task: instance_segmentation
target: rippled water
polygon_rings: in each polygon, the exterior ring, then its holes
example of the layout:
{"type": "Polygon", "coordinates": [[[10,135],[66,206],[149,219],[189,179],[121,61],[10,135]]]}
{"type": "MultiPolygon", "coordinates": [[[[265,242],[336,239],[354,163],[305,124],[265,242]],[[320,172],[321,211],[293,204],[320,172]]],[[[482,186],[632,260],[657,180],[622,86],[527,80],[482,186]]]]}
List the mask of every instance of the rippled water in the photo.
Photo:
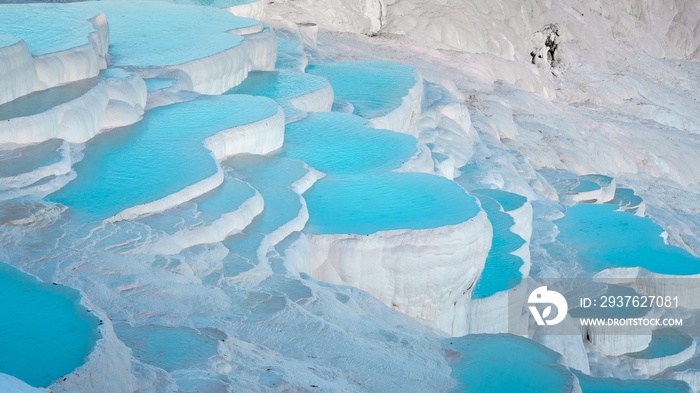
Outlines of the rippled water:
{"type": "Polygon", "coordinates": [[[255,71],[249,73],[246,79],[239,85],[229,90],[226,94],[247,94],[257,96],[264,96],[275,100],[284,108],[285,113],[288,117],[300,111],[290,104],[288,100],[316,91],[328,86],[328,81],[323,78],[314,75],[310,75],[297,72],[281,71],[255,71]]]}
{"type": "Polygon", "coordinates": [[[690,347],[693,341],[692,337],[688,336],[677,330],[667,328],[654,331],[652,336],[652,340],[647,348],[638,352],[627,354],[629,357],[640,359],[651,359],[669,356],[677,354],[690,347]]]}
{"type": "Polygon", "coordinates": [[[445,346],[462,354],[452,362],[452,376],[457,380],[457,386],[453,389],[453,393],[474,392],[519,392],[523,393],[564,392],[572,391],[574,384],[573,376],[568,369],[559,363],[559,355],[535,342],[516,336],[499,334],[495,335],[469,335],[459,338],[450,339],[445,346]]]}
{"type": "Polygon", "coordinates": [[[403,98],[416,82],[415,70],[411,67],[395,63],[378,61],[376,62],[350,62],[327,64],[309,65],[306,71],[311,74],[322,76],[328,80],[333,88],[336,98],[348,101],[354,105],[354,114],[370,119],[383,116],[400,106],[403,98]]]}
{"type": "Polygon", "coordinates": [[[285,132],[285,142],[281,156],[299,160],[324,173],[333,175],[383,170],[391,170],[399,167],[417,152],[416,139],[410,136],[390,131],[369,128],[365,119],[353,115],[334,113],[314,113],[299,121],[287,125],[285,132]]]}
{"type": "Polygon", "coordinates": [[[131,207],[160,199],[215,174],[218,168],[211,154],[203,145],[204,139],[219,132],[242,124],[246,124],[272,116],[277,112],[277,106],[273,101],[260,97],[230,95],[226,96],[204,96],[192,101],[156,108],[149,111],[140,122],[99,135],[88,143],[84,153],[84,159],[74,166],[78,177],[64,188],[49,196],[51,200],[67,205],[89,220],[105,219],[131,207]]]}
{"type": "Polygon", "coordinates": [[[240,37],[226,31],[258,25],[258,21],[251,19],[237,17],[225,12],[220,12],[213,8],[184,5],[164,7],[158,2],[142,2],[116,1],[114,2],[95,2],[85,3],[103,11],[109,20],[110,30],[110,40],[109,51],[112,56],[112,66],[161,66],[178,65],[196,59],[206,57],[237,46],[244,40],[240,37]]]}
{"type": "Polygon", "coordinates": [[[420,173],[388,173],[324,178],[317,182],[304,196],[307,202],[310,218],[307,226],[313,233],[324,234],[339,233],[368,234],[380,231],[400,229],[424,229],[457,224],[468,220],[479,212],[479,208],[474,198],[453,182],[441,177],[420,173]]]}
{"type": "Polygon", "coordinates": [[[700,274],[700,260],[682,249],[665,244],[661,235],[663,229],[648,218],[642,218],[626,212],[617,211],[619,206],[608,204],[578,204],[567,209],[564,217],[554,222],[561,232],[556,239],[577,251],[579,261],[588,272],[598,272],[606,268],[625,267],[642,267],[656,273],[680,275],[700,274]]]}

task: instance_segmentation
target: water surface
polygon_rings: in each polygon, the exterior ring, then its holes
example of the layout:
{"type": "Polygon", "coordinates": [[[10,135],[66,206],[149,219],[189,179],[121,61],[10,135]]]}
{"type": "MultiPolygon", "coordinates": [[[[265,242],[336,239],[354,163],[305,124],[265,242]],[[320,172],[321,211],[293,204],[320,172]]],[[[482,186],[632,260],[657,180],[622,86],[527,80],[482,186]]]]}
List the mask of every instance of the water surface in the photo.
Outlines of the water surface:
{"type": "Polygon", "coordinates": [[[78,292],[69,288],[40,282],[34,278],[4,263],[0,263],[0,311],[2,315],[0,319],[0,372],[14,376],[33,386],[46,387],[59,378],[70,373],[85,362],[86,358],[100,336],[97,328],[100,321],[80,305],[80,296],[78,292]]]}

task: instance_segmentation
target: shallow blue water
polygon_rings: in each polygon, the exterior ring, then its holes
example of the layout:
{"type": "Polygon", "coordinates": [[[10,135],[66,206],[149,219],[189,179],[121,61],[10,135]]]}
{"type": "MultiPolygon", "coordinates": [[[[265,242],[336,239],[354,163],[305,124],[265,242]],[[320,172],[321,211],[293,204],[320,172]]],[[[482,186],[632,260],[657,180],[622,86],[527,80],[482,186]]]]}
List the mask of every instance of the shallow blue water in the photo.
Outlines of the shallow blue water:
{"type": "MultiPolygon", "coordinates": [[[[0,34],[14,35],[21,38],[26,43],[30,53],[35,56],[43,55],[73,48],[84,45],[89,45],[88,35],[96,30],[88,20],[98,15],[98,11],[92,8],[73,5],[31,4],[5,4],[0,6],[0,34]],[[42,26],[36,29],[29,28],[29,26],[42,26]]],[[[7,42],[11,42],[8,38],[7,42]]]]}
{"type": "Polygon", "coordinates": [[[452,391],[456,393],[467,392],[482,392],[559,393],[571,391],[574,385],[573,376],[568,369],[560,364],[558,354],[532,341],[518,336],[503,334],[471,335],[447,340],[445,345],[448,349],[462,353],[461,357],[451,362],[452,376],[458,384],[452,391]]]}
{"type": "Polygon", "coordinates": [[[33,115],[47,111],[58,105],[71,101],[78,98],[97,85],[101,78],[95,77],[40,91],[34,92],[4,104],[0,105],[0,121],[20,117],[33,115]]]}
{"type": "Polygon", "coordinates": [[[109,22],[110,41],[109,52],[112,56],[111,65],[116,66],[135,66],[140,67],[178,65],[192,60],[209,56],[237,46],[243,41],[242,37],[226,32],[230,30],[254,26],[259,23],[255,20],[237,17],[225,11],[216,8],[155,2],[112,1],[83,3],[97,8],[104,12],[109,22]]]}
{"type": "Polygon", "coordinates": [[[580,180],[578,184],[574,187],[573,191],[578,192],[585,192],[592,191],[600,189],[600,185],[592,181],[586,180],[580,180]]]}
{"type": "Polygon", "coordinates": [[[487,196],[493,199],[499,203],[505,212],[509,212],[517,209],[523,206],[527,202],[527,198],[521,195],[501,190],[493,189],[481,189],[473,191],[476,193],[487,196]]]}
{"type": "Polygon", "coordinates": [[[611,184],[613,180],[613,178],[609,176],[600,174],[590,174],[586,175],[582,175],[578,177],[583,181],[588,181],[593,182],[597,184],[601,187],[605,187],[611,184]]]}
{"type": "Polygon", "coordinates": [[[5,47],[13,45],[21,41],[21,38],[14,35],[6,34],[4,33],[0,33],[0,47],[5,47]]]}
{"type": "Polygon", "coordinates": [[[643,202],[642,198],[635,194],[632,189],[624,188],[617,188],[615,192],[615,198],[609,203],[615,204],[619,206],[623,209],[629,210],[630,212],[634,213],[637,211],[637,207],[643,202]]]}
{"type": "Polygon", "coordinates": [[[556,239],[578,251],[579,261],[588,272],[596,272],[613,267],[642,267],[656,273],[664,274],[687,275],[700,273],[700,259],[679,248],[665,244],[660,236],[662,228],[649,219],[636,216],[630,213],[616,211],[619,207],[609,204],[578,204],[567,209],[564,217],[554,222],[558,227],[560,232],[556,239]]]}
{"type": "Polygon", "coordinates": [[[329,174],[342,174],[366,172],[372,170],[391,170],[399,167],[417,152],[416,139],[411,136],[390,131],[369,128],[365,119],[354,115],[334,113],[313,113],[304,119],[287,125],[285,131],[285,143],[280,156],[299,160],[320,171],[329,174]]]}
{"type": "Polygon", "coordinates": [[[653,332],[651,341],[648,347],[641,351],[627,354],[629,357],[641,359],[648,359],[659,358],[674,355],[692,346],[693,338],[679,331],[672,329],[661,329],[653,332]]]}
{"type": "Polygon", "coordinates": [[[478,197],[493,227],[493,236],[492,245],[486,260],[484,268],[472,293],[472,298],[476,299],[491,296],[498,292],[509,289],[517,284],[522,275],[519,270],[523,263],[522,259],[509,253],[521,247],[525,242],[522,238],[510,230],[514,223],[513,218],[501,210],[501,205],[490,197],[485,195],[480,190],[473,193],[478,197]]]}
{"type": "Polygon", "coordinates": [[[282,101],[301,96],[310,92],[315,91],[328,86],[328,82],[323,78],[312,75],[289,71],[252,71],[242,83],[226,92],[226,94],[244,94],[265,96],[272,99],[282,101]]]}
{"type": "Polygon", "coordinates": [[[0,319],[0,372],[14,376],[33,386],[44,387],[83,364],[99,336],[97,326],[100,321],[79,304],[79,293],[67,287],[41,283],[34,278],[4,263],[0,263],[0,311],[3,315],[0,319]]]}
{"type": "Polygon", "coordinates": [[[601,378],[589,376],[575,370],[574,372],[578,379],[583,393],[691,393],[690,387],[685,382],[672,380],[622,380],[614,378],[601,378]]]}
{"type": "Polygon", "coordinates": [[[168,371],[187,369],[197,365],[206,363],[209,358],[217,354],[218,342],[226,337],[222,333],[209,331],[199,332],[193,329],[180,327],[176,328],[161,326],[144,326],[132,327],[125,324],[115,324],[115,331],[117,335],[133,352],[136,359],[168,371]]]}
{"type": "Polygon", "coordinates": [[[454,182],[436,176],[419,173],[398,173],[390,171],[399,167],[417,152],[416,139],[408,135],[366,127],[366,120],[354,115],[334,113],[313,113],[304,119],[287,125],[285,133],[285,145],[280,156],[302,161],[327,175],[304,194],[310,216],[306,230],[319,234],[343,233],[368,234],[383,230],[404,229],[424,229],[461,223],[475,216],[480,211],[476,201],[454,182]]]}
{"type": "Polygon", "coordinates": [[[372,174],[362,174],[323,178],[304,194],[308,206],[310,218],[307,225],[307,230],[317,234],[369,234],[379,231],[399,229],[425,229],[461,223],[475,216],[480,210],[474,198],[469,195],[455,183],[441,177],[420,173],[404,173],[387,172],[372,174]]]}
{"type": "Polygon", "coordinates": [[[257,252],[265,236],[297,217],[302,207],[299,195],[290,189],[291,184],[300,179],[309,172],[302,162],[283,158],[254,155],[239,155],[231,158],[222,163],[226,168],[231,168],[231,175],[250,183],[261,195],[265,204],[265,208],[261,214],[257,216],[251,224],[244,229],[243,234],[229,237],[222,243],[231,251],[224,261],[224,276],[234,276],[253,267],[257,264],[257,252]]]}
{"type": "Polygon", "coordinates": [[[691,370],[700,370],[700,357],[696,356],[695,356],[690,359],[682,363],[671,368],[670,369],[670,370],[682,372],[682,371],[691,370]]]}
{"type": "Polygon", "coordinates": [[[305,176],[309,172],[300,161],[252,155],[238,155],[227,160],[222,164],[233,169],[233,175],[251,184],[261,195],[265,202],[265,209],[261,214],[244,232],[249,233],[258,233],[267,234],[297,216],[301,207],[301,203],[298,194],[289,188],[291,184],[305,176]]]}
{"type": "Polygon", "coordinates": [[[277,37],[277,58],[275,66],[275,69],[282,70],[290,70],[303,71],[305,62],[304,60],[306,56],[302,46],[296,41],[277,37]]]}
{"type": "Polygon", "coordinates": [[[208,137],[228,128],[261,120],[274,115],[277,110],[277,103],[266,98],[237,95],[223,96],[204,96],[192,101],[156,108],[149,111],[140,122],[99,135],[88,143],[84,153],[84,159],[75,165],[76,179],[48,198],[74,209],[87,220],[105,219],[133,206],[157,200],[213,175],[217,169],[214,159],[202,143],[208,137]]]}
{"type": "Polygon", "coordinates": [[[415,68],[391,62],[375,62],[346,62],[327,64],[310,65],[306,68],[308,73],[321,76],[329,80],[337,98],[348,101],[354,105],[354,114],[370,119],[383,116],[400,106],[403,97],[407,95],[410,88],[414,86],[416,82],[415,68]]]}
{"type": "Polygon", "coordinates": [[[151,92],[172,87],[176,82],[176,80],[171,78],[148,78],[144,79],[145,84],[146,82],[147,92],[151,92]]]}
{"type": "Polygon", "coordinates": [[[40,167],[47,166],[58,162],[63,158],[60,149],[64,142],[58,139],[53,139],[48,141],[16,149],[13,153],[3,154],[6,158],[0,159],[0,177],[8,177],[26,173],[40,167]]]}
{"type": "Polygon", "coordinates": [[[257,96],[264,96],[273,99],[284,108],[285,114],[289,117],[299,111],[291,105],[288,100],[316,91],[328,86],[328,82],[323,78],[298,72],[288,71],[254,71],[249,73],[246,79],[239,85],[229,90],[224,94],[247,94],[257,96]]]}
{"type": "Polygon", "coordinates": [[[255,190],[248,184],[240,180],[233,178],[227,176],[224,181],[220,186],[196,199],[192,201],[197,203],[197,209],[201,212],[205,219],[208,216],[215,219],[226,213],[234,211],[247,200],[255,195],[255,190]]]}

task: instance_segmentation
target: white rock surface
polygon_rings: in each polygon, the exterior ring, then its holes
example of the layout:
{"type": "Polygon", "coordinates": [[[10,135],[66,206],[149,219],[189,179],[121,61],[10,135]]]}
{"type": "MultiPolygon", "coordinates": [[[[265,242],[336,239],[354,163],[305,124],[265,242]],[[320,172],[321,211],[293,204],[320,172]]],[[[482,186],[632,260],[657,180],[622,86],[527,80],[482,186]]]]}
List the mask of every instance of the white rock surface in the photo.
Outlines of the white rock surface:
{"type": "Polygon", "coordinates": [[[100,326],[100,332],[102,336],[97,342],[94,348],[87,358],[86,362],[71,373],[49,386],[49,390],[53,392],[67,392],[84,391],[112,393],[131,392],[138,388],[138,382],[132,374],[131,361],[131,350],[124,345],[117,337],[110,322],[101,311],[94,314],[104,322],[100,326]]]}
{"type": "Polygon", "coordinates": [[[614,199],[615,193],[617,186],[616,180],[612,179],[611,183],[602,184],[597,189],[589,191],[585,191],[576,193],[571,196],[573,200],[580,203],[582,202],[603,203],[608,202],[614,199]]]}
{"type": "Polygon", "coordinates": [[[148,248],[150,252],[157,254],[167,254],[172,255],[177,254],[183,250],[198,245],[216,243],[224,240],[228,237],[241,232],[247,226],[264,210],[264,200],[257,191],[254,196],[245,201],[233,211],[223,214],[217,219],[209,224],[190,229],[184,229],[177,232],[172,235],[151,244],[148,248]]]}
{"type": "Polygon", "coordinates": [[[254,123],[243,125],[222,131],[206,139],[204,142],[205,147],[210,150],[217,162],[234,155],[246,153],[253,154],[266,154],[278,149],[282,146],[284,139],[284,112],[279,106],[277,112],[271,117],[254,123]]]}
{"type": "Polygon", "coordinates": [[[491,244],[491,226],[485,214],[482,210],[478,215],[463,223],[431,229],[382,231],[367,235],[338,234],[334,235],[321,235],[307,234],[303,237],[308,253],[305,258],[297,258],[299,271],[306,272],[317,279],[336,284],[355,286],[369,293],[389,306],[410,316],[424,320],[452,336],[467,334],[466,315],[468,311],[471,288],[477,280],[491,244]]]}
{"type": "Polygon", "coordinates": [[[277,56],[277,39],[273,30],[268,27],[264,27],[260,31],[244,35],[246,40],[243,42],[249,49],[249,58],[250,66],[252,71],[269,71],[274,69],[277,56]]]}
{"type": "Polygon", "coordinates": [[[88,20],[93,26],[95,30],[88,38],[89,42],[82,46],[66,50],[35,56],[34,61],[37,76],[35,90],[40,90],[79,80],[96,76],[102,69],[106,68],[106,57],[108,49],[108,24],[105,15],[95,9],[95,16],[88,20]]]}
{"type": "MultiPolygon", "coordinates": [[[[288,19],[300,22],[314,22],[328,30],[366,34],[386,33],[406,36],[427,46],[455,49],[475,53],[487,53],[507,59],[530,59],[530,53],[543,45],[546,34],[542,33],[546,25],[552,23],[558,24],[560,36],[580,39],[579,44],[599,49],[604,45],[597,37],[596,32],[611,33],[623,40],[633,42],[646,52],[656,56],[671,56],[676,57],[697,56],[700,36],[696,28],[699,17],[697,3],[690,1],[679,0],[669,3],[658,0],[642,4],[610,1],[584,3],[568,0],[551,1],[533,0],[495,4],[486,0],[465,3],[457,0],[448,0],[438,3],[413,0],[362,0],[325,2],[324,12],[311,12],[318,2],[314,0],[280,1],[268,9],[268,15],[283,15],[288,19]]],[[[569,60],[564,56],[561,61],[569,60]]]]}
{"type": "Polygon", "coordinates": [[[62,103],[43,112],[27,116],[14,118],[0,122],[0,143],[14,143],[18,144],[37,143],[56,138],[63,139],[72,143],[83,143],[91,139],[105,127],[111,127],[129,124],[138,120],[143,113],[146,103],[146,86],[142,79],[136,75],[118,70],[110,70],[96,85],[74,100],[62,103]]]}
{"type": "Polygon", "coordinates": [[[253,1],[233,6],[222,8],[232,14],[238,16],[261,20],[265,17],[266,2],[265,0],[255,0],[253,1]]]}
{"type": "Polygon", "coordinates": [[[385,129],[408,134],[415,135],[415,124],[421,111],[421,104],[423,96],[423,80],[419,71],[415,72],[416,83],[409,90],[406,96],[403,97],[400,106],[383,116],[375,118],[369,119],[369,125],[374,128],[385,129]]]}
{"type": "Polygon", "coordinates": [[[9,375],[0,373],[0,391],[4,392],[13,393],[41,393],[44,391],[31,386],[16,378],[9,375]]]}
{"type": "Polygon", "coordinates": [[[260,31],[250,33],[245,35],[245,40],[239,45],[207,57],[196,59],[176,66],[164,67],[168,70],[180,70],[189,76],[192,90],[202,94],[220,94],[240,84],[246,77],[249,71],[258,70],[274,70],[277,52],[277,42],[273,31],[268,28],[264,28],[260,31]]]}
{"type": "Polygon", "coordinates": [[[16,175],[4,177],[0,177],[0,190],[4,189],[23,188],[31,185],[45,178],[52,176],[60,176],[68,174],[72,169],[73,162],[69,144],[63,141],[58,149],[60,155],[60,159],[53,163],[35,168],[28,172],[22,173],[16,175]]]}
{"type": "Polygon", "coordinates": [[[598,349],[602,353],[607,356],[618,356],[626,353],[637,352],[646,348],[651,341],[651,337],[652,327],[632,327],[624,334],[620,334],[620,328],[605,326],[586,326],[580,327],[583,337],[598,349]]]}
{"type": "MultiPolygon", "coordinates": [[[[467,324],[467,334],[488,334],[509,333],[508,309],[510,300],[512,302],[513,298],[509,299],[508,292],[509,291],[500,291],[489,297],[476,299],[471,299],[466,316],[467,324]]],[[[519,305],[514,303],[509,306],[522,308],[522,304],[519,305]]]]}
{"type": "Polygon", "coordinates": [[[307,93],[302,96],[293,98],[288,101],[291,105],[300,110],[306,112],[329,112],[333,105],[334,97],[334,93],[329,83],[324,88],[307,93]]]}
{"type": "Polygon", "coordinates": [[[640,375],[651,376],[657,375],[669,368],[680,364],[690,359],[695,353],[697,345],[695,341],[692,341],[691,345],[680,352],[672,355],[654,358],[645,359],[639,358],[629,358],[631,367],[638,371],[640,375]]]}
{"type": "Polygon", "coordinates": [[[34,90],[36,75],[34,69],[34,61],[28,50],[27,46],[20,38],[6,35],[0,35],[0,69],[4,70],[0,78],[0,105],[30,93],[34,90]]]}
{"type": "Polygon", "coordinates": [[[693,368],[682,370],[675,370],[671,369],[663,374],[664,378],[676,379],[677,380],[684,381],[689,384],[694,393],[700,392],[700,370],[693,368]]]}

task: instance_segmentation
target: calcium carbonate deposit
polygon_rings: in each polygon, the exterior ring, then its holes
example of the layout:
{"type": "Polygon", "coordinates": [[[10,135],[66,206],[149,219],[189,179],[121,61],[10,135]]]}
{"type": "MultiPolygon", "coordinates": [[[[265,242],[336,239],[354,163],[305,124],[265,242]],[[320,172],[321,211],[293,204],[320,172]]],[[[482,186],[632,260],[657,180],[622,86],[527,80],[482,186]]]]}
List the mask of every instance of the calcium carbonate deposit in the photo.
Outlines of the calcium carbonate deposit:
{"type": "Polygon", "coordinates": [[[21,0],[0,5],[0,393],[121,392],[700,392],[699,316],[700,300],[700,6],[696,0],[470,0],[132,0],[32,2],[21,0]],[[624,328],[580,322],[592,316],[630,320],[684,321],[682,325],[628,325],[624,328]],[[560,279],[566,294],[531,286],[543,279],[560,279]],[[514,320],[543,321],[516,333],[514,320]],[[601,298],[613,305],[598,315],[592,305],[601,298]],[[556,317],[543,294],[557,307],[557,331],[546,325],[556,317]]]}

